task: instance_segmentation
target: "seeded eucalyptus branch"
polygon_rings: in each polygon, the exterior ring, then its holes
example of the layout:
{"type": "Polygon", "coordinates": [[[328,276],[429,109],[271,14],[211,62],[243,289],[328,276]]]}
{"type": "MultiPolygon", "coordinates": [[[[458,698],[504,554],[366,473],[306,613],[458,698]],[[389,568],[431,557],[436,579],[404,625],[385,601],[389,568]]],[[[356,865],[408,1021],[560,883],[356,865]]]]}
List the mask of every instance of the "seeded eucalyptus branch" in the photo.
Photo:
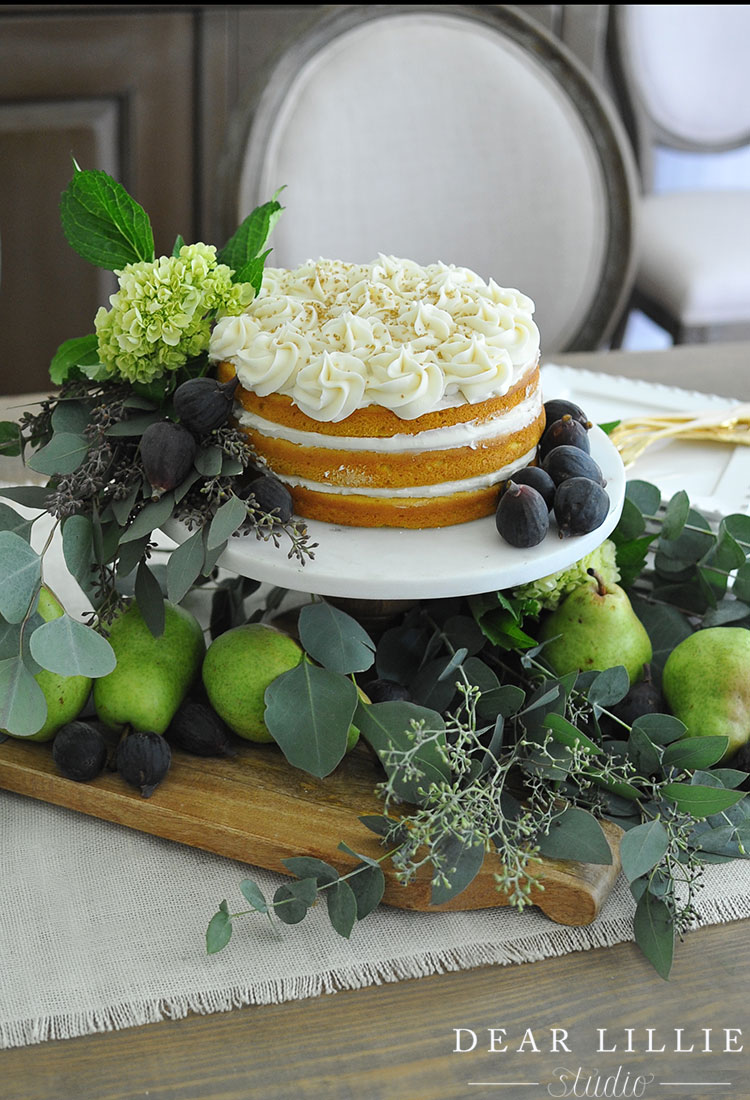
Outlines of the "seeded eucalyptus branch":
{"type": "MultiPolygon", "coordinates": [[[[634,900],[633,939],[662,977],[669,977],[676,941],[699,921],[697,902],[706,865],[746,857],[750,846],[750,779],[740,756],[724,767],[725,737],[687,737],[685,726],[671,714],[656,710],[623,719],[631,682],[624,667],[556,676],[545,661],[544,645],[535,642],[541,608],[538,600],[508,590],[465,600],[421,601],[373,643],[355,620],[321,600],[302,608],[299,619],[300,640],[326,681],[287,672],[270,686],[266,716],[272,733],[293,764],[319,776],[324,744],[310,743],[300,713],[312,713],[335,745],[326,766],[330,772],[343,759],[347,728],[353,721],[380,762],[383,814],[359,818],[384,844],[383,864],[405,886],[428,867],[435,905],[460,895],[471,884],[489,851],[498,857],[497,887],[503,900],[522,911],[544,884],[543,858],[609,863],[612,854],[601,823],[608,820],[623,828],[619,857],[634,900]],[[400,690],[390,700],[331,708],[331,676],[346,684],[354,675],[363,685],[390,683],[400,690]]],[[[624,583],[651,635],[657,676],[674,646],[699,627],[726,621],[750,627],[750,517],[735,514],[714,522],[693,509],[682,492],[663,506],[656,486],[630,481],[622,518],[612,537],[624,583]]],[[[340,871],[304,860],[285,864],[295,878],[278,893],[276,915],[294,899],[296,920],[303,919],[340,871]]],[[[221,950],[232,935],[232,915],[224,902],[209,927],[208,950],[221,950]]],[[[258,912],[256,886],[244,882],[242,892],[258,912]]],[[[365,864],[348,873],[352,887],[365,864]]]]}

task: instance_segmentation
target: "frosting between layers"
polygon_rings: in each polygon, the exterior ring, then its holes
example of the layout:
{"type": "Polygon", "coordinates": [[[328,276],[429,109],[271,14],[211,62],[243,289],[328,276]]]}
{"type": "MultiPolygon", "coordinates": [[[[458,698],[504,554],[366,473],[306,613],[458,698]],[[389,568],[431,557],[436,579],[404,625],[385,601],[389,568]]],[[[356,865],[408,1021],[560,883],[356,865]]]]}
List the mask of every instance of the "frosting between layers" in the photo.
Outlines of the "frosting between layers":
{"type": "Polygon", "coordinates": [[[501,396],[539,359],[539,332],[533,320],[534,303],[522,293],[484,280],[468,269],[439,263],[423,267],[411,261],[382,255],[371,264],[361,265],[332,260],[309,261],[297,269],[266,268],[260,293],[241,315],[222,317],[215,325],[209,348],[211,360],[232,362],[243,387],[263,397],[275,392],[287,395],[309,418],[336,423],[361,408],[376,404],[391,410],[400,418],[408,421],[439,409],[501,396]]]}
{"type": "Polygon", "coordinates": [[[535,447],[518,459],[490,473],[469,478],[423,486],[377,488],[328,484],[297,477],[275,474],[287,485],[324,493],[362,496],[385,499],[398,498],[426,498],[441,497],[463,492],[469,492],[491,487],[510,477],[516,471],[528,465],[533,459],[536,451],[535,447]]]}
{"type": "Polygon", "coordinates": [[[404,452],[417,453],[467,447],[477,448],[484,441],[512,434],[532,423],[539,416],[542,405],[541,391],[538,387],[531,396],[513,408],[490,420],[462,422],[413,434],[402,433],[386,437],[365,437],[322,435],[278,424],[246,410],[239,414],[239,424],[266,436],[306,447],[314,447],[351,452],[363,451],[390,454],[404,452]]]}

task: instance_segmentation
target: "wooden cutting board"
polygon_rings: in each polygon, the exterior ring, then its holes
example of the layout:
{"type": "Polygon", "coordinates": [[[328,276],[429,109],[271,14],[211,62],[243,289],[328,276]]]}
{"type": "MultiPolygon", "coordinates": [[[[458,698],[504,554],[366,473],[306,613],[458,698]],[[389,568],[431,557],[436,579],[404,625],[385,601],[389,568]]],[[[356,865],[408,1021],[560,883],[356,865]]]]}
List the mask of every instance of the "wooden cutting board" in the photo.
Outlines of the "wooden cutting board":
{"type": "MultiPolygon", "coordinates": [[[[290,766],[276,747],[239,743],[237,755],[230,758],[201,758],[175,750],[169,775],[148,799],[126,785],[116,772],[107,772],[90,783],[77,783],[60,776],[53,761],[50,745],[7,739],[0,744],[0,788],[273,871],[287,873],[280,860],[301,855],[319,857],[344,872],[357,862],[337,848],[342,840],[356,851],[375,858],[383,854],[378,838],[357,819],[362,815],[383,814],[383,803],[373,789],[383,775],[368,747],[359,745],[330,776],[320,780],[290,766]]],[[[619,827],[603,823],[614,858],[611,866],[544,859],[539,869],[545,889],[532,891],[531,899],[554,923],[583,926],[594,920],[619,875],[619,827]]],[[[500,866],[496,855],[487,855],[481,871],[467,889],[449,903],[438,907],[430,906],[430,871],[426,867],[409,887],[399,884],[387,860],[382,866],[386,876],[385,905],[414,910],[468,910],[508,905],[507,897],[497,891],[493,875],[500,866]]]]}

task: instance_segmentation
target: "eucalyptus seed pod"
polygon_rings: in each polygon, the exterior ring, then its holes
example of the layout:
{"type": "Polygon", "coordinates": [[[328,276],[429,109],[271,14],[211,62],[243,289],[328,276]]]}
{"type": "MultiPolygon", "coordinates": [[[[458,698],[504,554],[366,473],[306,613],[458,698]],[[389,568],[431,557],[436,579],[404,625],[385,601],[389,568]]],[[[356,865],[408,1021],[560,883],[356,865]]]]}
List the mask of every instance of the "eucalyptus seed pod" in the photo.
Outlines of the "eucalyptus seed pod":
{"type": "Polygon", "coordinates": [[[145,798],[149,797],[165,777],[171,764],[171,748],[163,736],[152,731],[134,731],[123,737],[118,746],[116,756],[117,771],[126,783],[140,790],[141,795],[145,798]]]}
{"type": "Polygon", "coordinates": [[[182,424],[199,437],[217,429],[226,423],[232,409],[235,390],[240,381],[236,376],[224,384],[212,377],[200,377],[187,380],[176,389],[173,399],[173,407],[182,424]]]}
{"type": "Polygon", "coordinates": [[[143,433],[140,443],[140,454],[146,476],[149,482],[158,494],[175,488],[185,480],[192,467],[197,448],[196,439],[188,429],[170,420],[163,420],[150,425],[143,433]]]}

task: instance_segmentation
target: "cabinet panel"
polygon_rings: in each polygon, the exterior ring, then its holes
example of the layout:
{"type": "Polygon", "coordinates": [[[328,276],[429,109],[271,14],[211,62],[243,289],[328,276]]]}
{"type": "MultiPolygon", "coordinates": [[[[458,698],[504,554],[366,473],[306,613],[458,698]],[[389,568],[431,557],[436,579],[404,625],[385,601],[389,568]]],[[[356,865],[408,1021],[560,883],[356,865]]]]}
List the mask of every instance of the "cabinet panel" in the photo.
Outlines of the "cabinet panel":
{"type": "Polygon", "coordinates": [[[93,318],[98,306],[106,303],[114,285],[112,274],[93,269],[68,246],[59,227],[58,198],[73,174],[71,156],[84,168],[103,168],[121,181],[152,217],[157,252],[170,252],[177,233],[189,240],[195,236],[194,127],[194,14],[183,11],[108,15],[96,13],[3,18],[0,27],[0,241],[2,256],[0,279],[0,327],[3,356],[2,390],[7,394],[47,388],[49,361],[62,340],[93,331],[93,318]]]}

